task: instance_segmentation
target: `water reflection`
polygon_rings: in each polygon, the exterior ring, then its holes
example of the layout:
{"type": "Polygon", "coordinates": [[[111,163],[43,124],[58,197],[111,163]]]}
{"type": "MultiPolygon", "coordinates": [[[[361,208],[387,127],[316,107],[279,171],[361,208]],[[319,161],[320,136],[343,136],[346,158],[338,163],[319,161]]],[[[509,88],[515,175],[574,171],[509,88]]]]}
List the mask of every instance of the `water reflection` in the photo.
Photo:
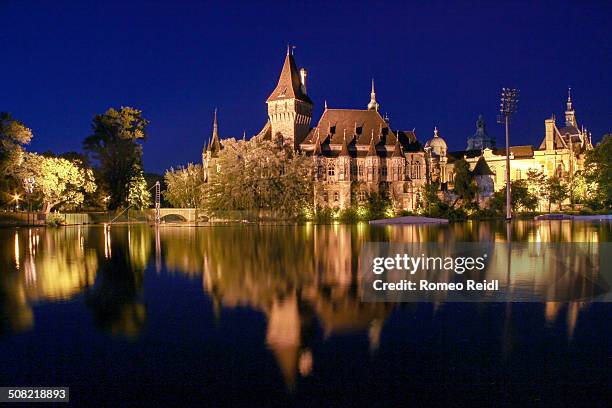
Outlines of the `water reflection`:
{"type": "MultiPolygon", "coordinates": [[[[560,222],[515,222],[508,230],[505,223],[470,222],[445,226],[391,226],[371,228],[363,224],[352,226],[252,226],[195,228],[174,226],[153,227],[144,225],[122,226],[70,227],[61,229],[33,229],[1,230],[0,313],[2,334],[27,331],[34,326],[33,305],[40,302],[68,301],[80,294],[97,327],[109,335],[136,338],[146,329],[147,310],[143,285],[146,270],[179,275],[201,280],[203,294],[211,299],[218,317],[222,308],[247,307],[261,312],[266,318],[264,342],[276,360],[287,386],[293,388],[299,377],[309,376],[318,365],[312,350],[316,341],[351,333],[363,333],[372,354],[379,349],[386,322],[395,308],[410,312],[417,305],[360,302],[358,268],[360,247],[367,241],[414,242],[435,242],[447,245],[458,242],[512,242],[595,242],[610,241],[611,224],[560,222]]],[[[509,252],[499,258],[491,269],[498,279],[513,287],[550,288],[552,282],[570,287],[585,284],[574,280],[562,281],[548,273],[547,259],[539,254],[509,252]],[[542,273],[536,276],[508,275],[507,271],[526,261],[532,269],[534,260],[542,273]]],[[[550,327],[561,321],[566,325],[568,340],[572,339],[581,315],[590,305],[584,302],[557,303],[549,302],[541,305],[541,321],[550,327]]],[[[504,309],[500,343],[504,354],[511,353],[515,330],[512,304],[506,304],[504,309]]],[[[418,306],[430,309],[432,320],[447,307],[441,296],[436,302],[418,306]]],[[[475,305],[475,313],[483,313],[488,305],[475,305]]]]}

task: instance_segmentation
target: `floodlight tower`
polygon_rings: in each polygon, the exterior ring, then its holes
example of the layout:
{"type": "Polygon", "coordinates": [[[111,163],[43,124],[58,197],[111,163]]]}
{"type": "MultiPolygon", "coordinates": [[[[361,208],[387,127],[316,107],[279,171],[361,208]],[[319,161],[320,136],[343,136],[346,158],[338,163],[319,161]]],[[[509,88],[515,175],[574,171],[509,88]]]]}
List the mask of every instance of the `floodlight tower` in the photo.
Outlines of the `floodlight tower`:
{"type": "Polygon", "coordinates": [[[517,109],[519,90],[514,88],[502,88],[500,103],[500,114],[498,118],[498,123],[505,124],[506,159],[506,220],[510,221],[512,217],[511,206],[511,194],[510,171],[509,129],[510,117],[517,109]]]}

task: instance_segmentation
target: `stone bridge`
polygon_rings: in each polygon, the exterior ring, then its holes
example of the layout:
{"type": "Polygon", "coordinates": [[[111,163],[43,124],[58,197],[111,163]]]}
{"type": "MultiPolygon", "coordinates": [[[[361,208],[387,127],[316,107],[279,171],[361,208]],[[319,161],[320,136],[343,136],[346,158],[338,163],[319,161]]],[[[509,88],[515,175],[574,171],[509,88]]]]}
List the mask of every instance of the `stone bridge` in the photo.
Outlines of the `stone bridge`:
{"type": "MultiPolygon", "coordinates": [[[[178,221],[195,222],[198,220],[198,216],[203,216],[202,212],[192,208],[160,208],[160,216],[163,223],[166,220],[178,221]]],[[[150,216],[152,220],[155,220],[155,210],[150,208],[150,216]]]]}

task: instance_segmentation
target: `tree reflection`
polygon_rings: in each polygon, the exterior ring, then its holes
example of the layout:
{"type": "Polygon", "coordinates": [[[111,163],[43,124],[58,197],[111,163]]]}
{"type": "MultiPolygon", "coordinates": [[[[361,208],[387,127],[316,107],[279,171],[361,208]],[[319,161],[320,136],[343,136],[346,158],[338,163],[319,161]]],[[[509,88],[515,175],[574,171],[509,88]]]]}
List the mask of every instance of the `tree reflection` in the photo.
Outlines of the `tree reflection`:
{"type": "Polygon", "coordinates": [[[95,251],[86,247],[87,230],[80,227],[67,227],[62,229],[33,228],[15,230],[10,235],[8,230],[3,230],[0,249],[3,255],[0,259],[0,297],[3,332],[20,332],[33,327],[34,321],[31,304],[38,302],[64,300],[71,299],[93,283],[97,266],[97,256],[95,251]]]}
{"type": "Polygon", "coordinates": [[[151,250],[151,234],[147,226],[140,226],[125,228],[111,228],[104,225],[104,243],[105,253],[110,254],[104,261],[100,262],[96,284],[88,294],[86,302],[93,314],[94,320],[97,326],[113,335],[118,335],[130,338],[138,336],[143,328],[146,316],[146,308],[141,298],[144,272],[151,250]]]}

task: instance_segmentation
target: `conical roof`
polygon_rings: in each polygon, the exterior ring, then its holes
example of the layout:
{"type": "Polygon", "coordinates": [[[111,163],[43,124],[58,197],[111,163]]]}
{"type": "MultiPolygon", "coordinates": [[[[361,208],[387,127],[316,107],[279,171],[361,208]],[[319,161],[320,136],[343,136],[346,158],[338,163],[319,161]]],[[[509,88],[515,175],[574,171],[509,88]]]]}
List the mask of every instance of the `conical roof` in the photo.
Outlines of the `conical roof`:
{"type": "Polygon", "coordinates": [[[493,176],[494,174],[491,170],[483,156],[481,156],[477,162],[477,163],[473,171],[472,170],[473,175],[478,176],[493,176]]]}
{"type": "Polygon", "coordinates": [[[294,58],[289,49],[288,48],[287,53],[277,85],[274,90],[268,98],[267,102],[276,100],[293,99],[293,98],[312,104],[311,99],[303,91],[301,85],[300,76],[294,58]]]}

